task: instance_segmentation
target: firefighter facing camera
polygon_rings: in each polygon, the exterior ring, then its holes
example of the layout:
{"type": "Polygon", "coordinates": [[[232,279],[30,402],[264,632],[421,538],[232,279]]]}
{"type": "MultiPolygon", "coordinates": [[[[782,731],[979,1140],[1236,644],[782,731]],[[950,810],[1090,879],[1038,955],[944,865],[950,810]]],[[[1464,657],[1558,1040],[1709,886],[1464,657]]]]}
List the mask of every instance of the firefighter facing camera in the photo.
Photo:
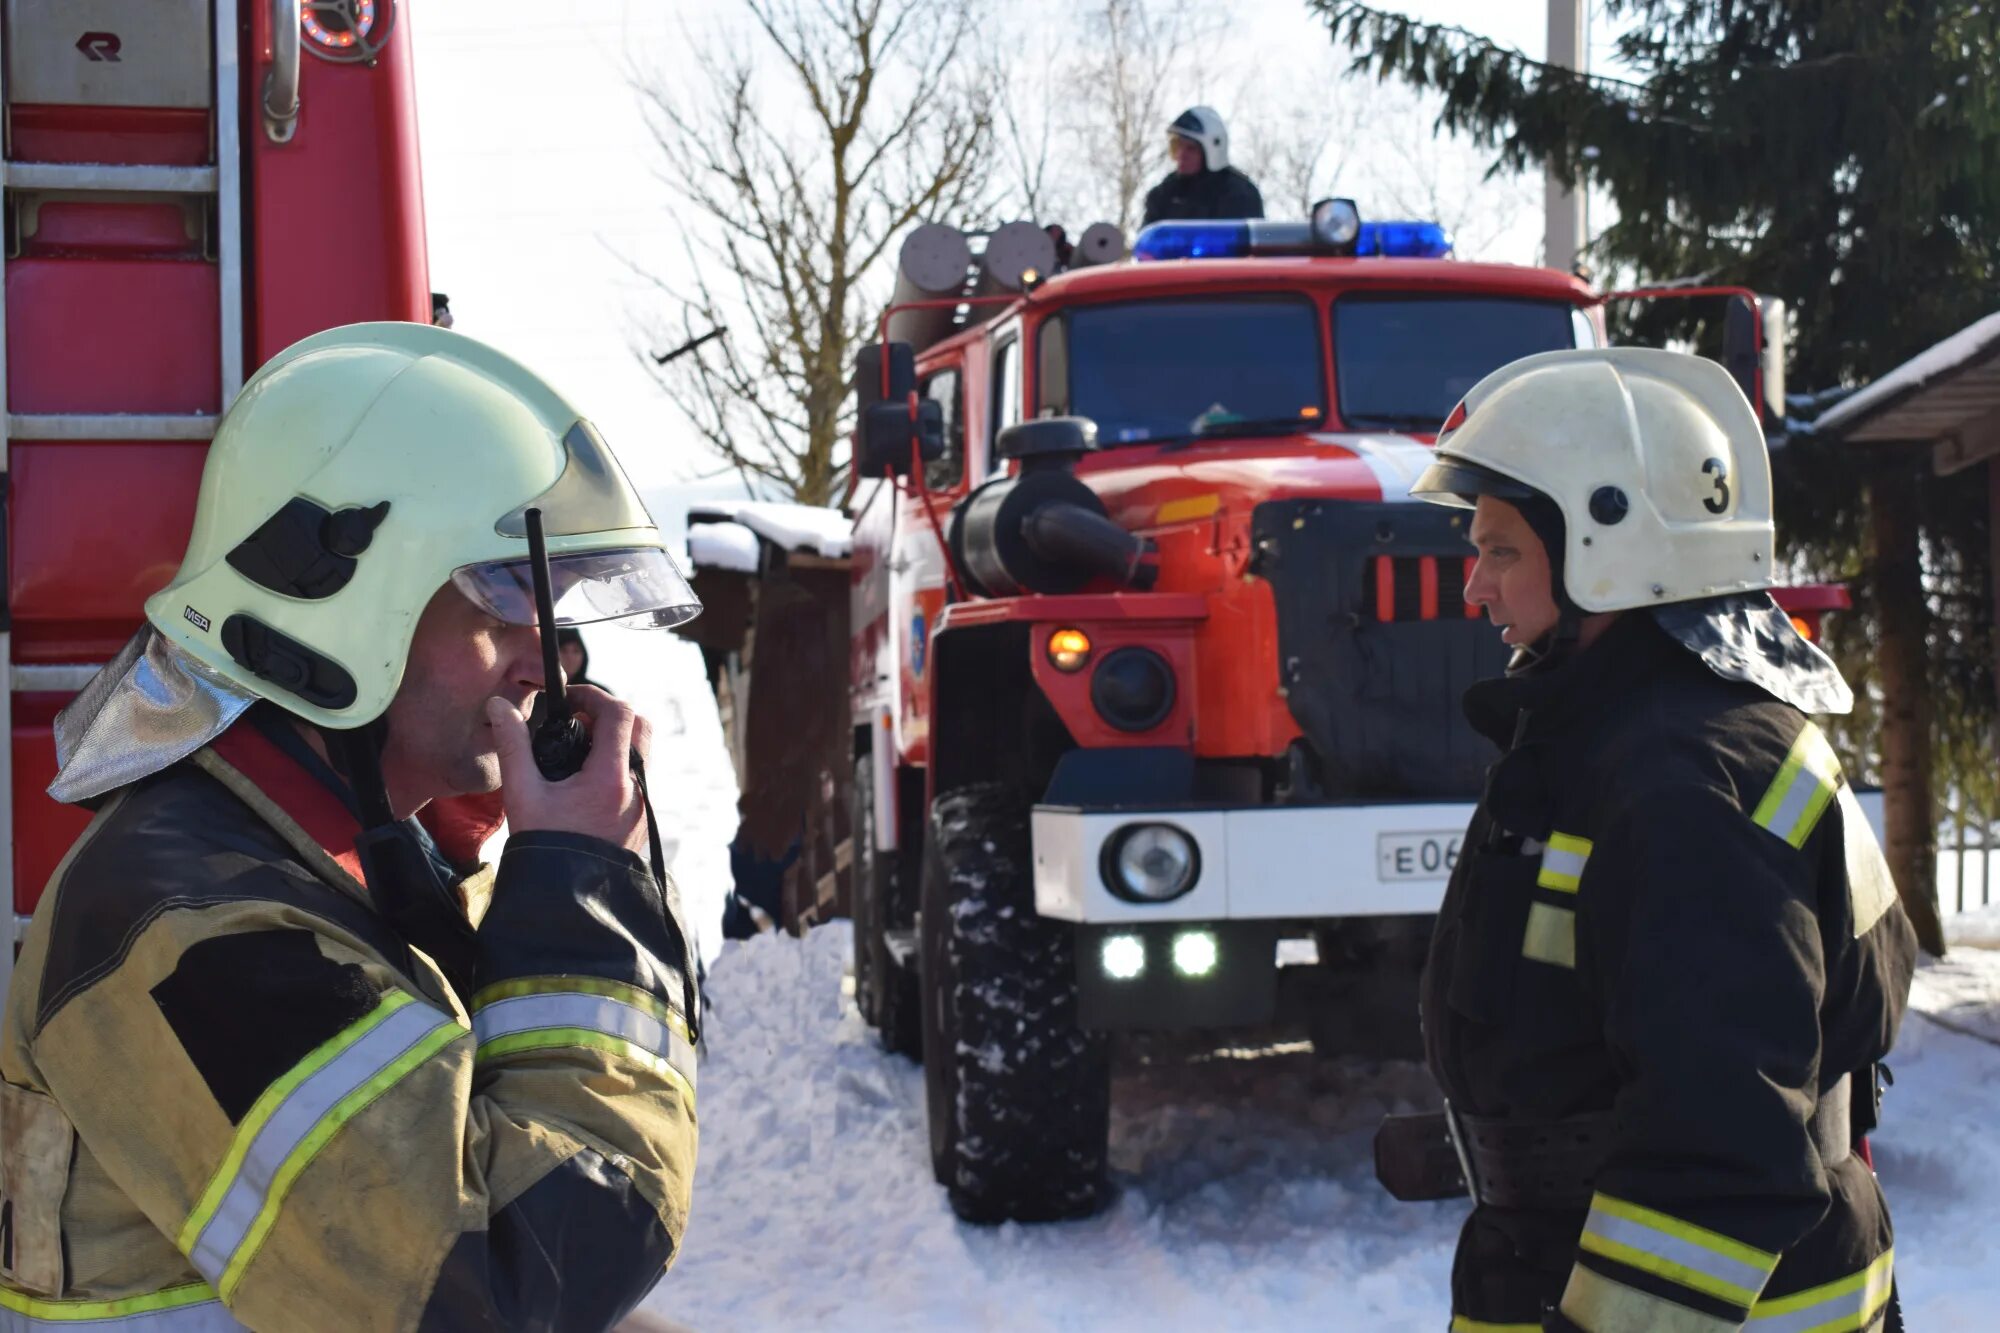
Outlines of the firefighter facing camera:
{"type": "Polygon", "coordinates": [[[648,802],[642,764],[649,724],[622,703],[553,670],[555,627],[598,621],[671,626],[699,610],[642,504],[593,427],[537,375],[487,345],[435,326],[387,322],[332,329],[295,345],[258,370],[216,429],[181,570],[146,606],[147,625],[58,718],[56,798],[97,812],[43,896],[14,973],[0,1049],[0,1184],[12,1213],[0,1280],[9,1309],[132,1329],[605,1329],[635,1306],[679,1249],[695,1162],[696,964],[648,802]],[[425,829],[434,804],[498,789],[513,833],[497,870],[453,859],[425,829]],[[584,737],[564,768],[542,765],[544,731],[526,717],[536,696],[584,737]]]}
{"type": "Polygon", "coordinates": [[[1245,174],[1230,165],[1228,129],[1219,113],[1203,105],[1184,110],[1168,127],[1168,150],[1175,169],[1146,194],[1143,221],[1145,225],[1167,220],[1260,219],[1265,215],[1260,192],[1245,174]]]}
{"type": "MultiPolygon", "coordinates": [[[[1864,1144],[1879,1109],[1880,1069],[1905,1007],[1916,945],[1873,834],[1813,714],[1847,712],[1852,698],[1832,663],[1797,633],[1771,599],[1774,551],[1769,464],[1758,420],[1727,372],[1709,360],[1656,350],[1557,351],[1513,362],[1477,384],[1448,420],[1415,496],[1469,509],[1477,562],[1464,590],[1515,648],[1508,674],[1467,692],[1466,715],[1501,748],[1438,918],[1422,987],[1427,1059],[1445,1094],[1454,1169],[1476,1199],[1453,1265],[1453,1328],[1633,1332],[1658,1329],[1897,1328],[1888,1213],[1864,1144]]],[[[1394,1134],[1377,1144],[1393,1190],[1394,1134]]]]}

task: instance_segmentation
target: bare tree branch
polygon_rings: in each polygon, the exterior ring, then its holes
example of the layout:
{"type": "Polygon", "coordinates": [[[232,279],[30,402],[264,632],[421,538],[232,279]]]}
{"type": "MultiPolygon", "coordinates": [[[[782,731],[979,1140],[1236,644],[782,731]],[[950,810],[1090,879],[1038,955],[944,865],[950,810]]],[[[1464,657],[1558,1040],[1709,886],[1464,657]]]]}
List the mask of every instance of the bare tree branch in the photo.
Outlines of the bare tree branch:
{"type": "Polygon", "coordinates": [[[769,58],[760,80],[748,55],[690,39],[687,67],[633,78],[666,168],[660,173],[682,199],[691,285],[684,293],[645,274],[654,289],[680,307],[673,322],[690,334],[724,323],[737,333],[665,367],[646,365],[710,450],[749,484],[761,481],[804,503],[827,504],[845,476],[835,457],[848,428],[847,369],[887,288],[881,268],[911,223],[983,208],[993,144],[993,113],[970,57],[971,0],[739,0],[769,58]]]}

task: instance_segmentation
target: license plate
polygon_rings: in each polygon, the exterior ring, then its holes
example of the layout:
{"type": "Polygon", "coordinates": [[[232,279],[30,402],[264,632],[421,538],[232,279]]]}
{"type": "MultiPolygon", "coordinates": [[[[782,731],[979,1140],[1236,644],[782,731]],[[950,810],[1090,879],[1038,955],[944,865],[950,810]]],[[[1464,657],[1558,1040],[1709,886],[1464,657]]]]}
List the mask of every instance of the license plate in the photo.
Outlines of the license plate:
{"type": "Polygon", "coordinates": [[[1385,882],[1443,880],[1448,878],[1458,860],[1463,835],[1462,831],[1380,833],[1377,838],[1378,880],[1385,882]]]}

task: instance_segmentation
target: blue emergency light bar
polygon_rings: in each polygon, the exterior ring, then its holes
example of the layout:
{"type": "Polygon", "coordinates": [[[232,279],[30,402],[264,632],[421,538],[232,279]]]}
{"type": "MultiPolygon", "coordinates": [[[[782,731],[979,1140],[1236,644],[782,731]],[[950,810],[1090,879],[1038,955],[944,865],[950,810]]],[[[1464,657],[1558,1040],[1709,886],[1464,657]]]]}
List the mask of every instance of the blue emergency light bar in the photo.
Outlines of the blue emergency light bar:
{"type": "MultiPolygon", "coordinates": [[[[1308,222],[1225,221],[1158,222],[1141,231],[1133,246],[1133,258],[1143,261],[1207,258],[1233,258],[1280,255],[1321,255],[1342,253],[1348,247],[1328,245],[1308,222]]],[[[1349,252],[1362,257],[1443,258],[1452,253],[1452,240],[1442,225],[1434,222],[1410,221],[1361,222],[1349,252]]]]}

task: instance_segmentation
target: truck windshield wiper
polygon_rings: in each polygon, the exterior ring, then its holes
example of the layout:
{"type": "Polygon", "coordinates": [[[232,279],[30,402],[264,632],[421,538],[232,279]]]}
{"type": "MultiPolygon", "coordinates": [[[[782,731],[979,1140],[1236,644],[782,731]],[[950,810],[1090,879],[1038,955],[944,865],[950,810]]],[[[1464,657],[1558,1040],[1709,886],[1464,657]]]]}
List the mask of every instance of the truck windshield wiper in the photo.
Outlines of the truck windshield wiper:
{"type": "Polygon", "coordinates": [[[1404,413],[1400,414],[1383,414],[1351,415],[1346,418],[1347,426],[1356,429],[1384,429],[1399,432],[1433,434],[1438,430],[1444,420],[1443,416],[1424,413],[1404,413]]]}
{"type": "Polygon", "coordinates": [[[1219,420],[1203,424],[1191,434],[1168,437],[1163,447],[1170,449],[1182,448],[1197,441],[1205,440],[1302,433],[1324,428],[1324,420],[1318,417],[1292,416],[1219,420]]]}

